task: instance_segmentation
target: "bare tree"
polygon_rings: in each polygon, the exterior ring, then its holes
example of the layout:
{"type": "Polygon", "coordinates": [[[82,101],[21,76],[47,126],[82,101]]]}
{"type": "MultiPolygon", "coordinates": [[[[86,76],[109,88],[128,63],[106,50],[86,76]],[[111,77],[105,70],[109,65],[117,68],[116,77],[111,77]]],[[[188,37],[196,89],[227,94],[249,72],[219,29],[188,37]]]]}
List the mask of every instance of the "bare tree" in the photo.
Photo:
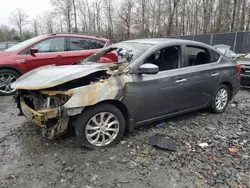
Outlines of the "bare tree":
{"type": "Polygon", "coordinates": [[[114,30],[113,24],[114,26],[113,19],[113,14],[112,14],[114,10],[113,9],[113,5],[114,1],[112,0],[104,0],[104,13],[106,16],[108,24],[107,23],[108,35],[111,39],[113,35],[113,28],[114,30]]]}
{"type": "Polygon", "coordinates": [[[246,0],[242,0],[242,6],[241,4],[242,8],[241,15],[240,27],[240,31],[244,31],[245,25],[246,11],[246,9],[247,5],[246,0]]]}
{"type": "Polygon", "coordinates": [[[33,18],[32,23],[33,31],[35,36],[38,36],[38,22],[37,18],[33,18]]]}
{"type": "Polygon", "coordinates": [[[126,38],[130,38],[131,33],[132,21],[132,11],[134,4],[134,0],[124,0],[123,4],[121,5],[120,12],[121,24],[124,25],[124,28],[126,32],[125,31],[126,38]]]}
{"type": "Polygon", "coordinates": [[[27,24],[28,22],[27,23],[28,16],[26,12],[22,9],[20,8],[18,8],[14,10],[11,14],[9,18],[13,25],[14,24],[17,28],[18,26],[20,37],[22,34],[23,26],[27,24]]]}
{"type": "Polygon", "coordinates": [[[100,33],[102,29],[101,28],[101,20],[102,22],[101,13],[101,0],[98,0],[92,4],[94,4],[94,10],[96,18],[95,21],[96,19],[96,25],[98,33],[100,33]]]}
{"type": "Polygon", "coordinates": [[[232,17],[231,27],[231,31],[233,31],[235,26],[235,21],[237,6],[237,0],[234,0],[233,12],[232,17]]]}
{"type": "Polygon", "coordinates": [[[58,14],[63,15],[65,21],[67,26],[67,32],[71,32],[72,30],[72,22],[73,6],[73,1],[71,0],[51,0],[52,5],[55,7],[55,13],[58,14]]]}
{"type": "Polygon", "coordinates": [[[75,29],[76,34],[78,32],[77,19],[77,13],[76,4],[76,0],[72,0],[73,7],[74,15],[75,29]]]}
{"type": "Polygon", "coordinates": [[[45,12],[40,16],[40,20],[43,24],[44,27],[40,27],[40,30],[42,34],[49,33],[53,33],[54,31],[54,20],[53,22],[55,15],[51,12],[47,12],[49,11],[45,12]]]}
{"type": "Polygon", "coordinates": [[[169,10],[168,8],[169,14],[168,18],[167,31],[167,35],[170,36],[172,34],[171,31],[172,33],[173,19],[176,12],[177,7],[180,1],[181,0],[169,0],[168,2],[169,10]]]}

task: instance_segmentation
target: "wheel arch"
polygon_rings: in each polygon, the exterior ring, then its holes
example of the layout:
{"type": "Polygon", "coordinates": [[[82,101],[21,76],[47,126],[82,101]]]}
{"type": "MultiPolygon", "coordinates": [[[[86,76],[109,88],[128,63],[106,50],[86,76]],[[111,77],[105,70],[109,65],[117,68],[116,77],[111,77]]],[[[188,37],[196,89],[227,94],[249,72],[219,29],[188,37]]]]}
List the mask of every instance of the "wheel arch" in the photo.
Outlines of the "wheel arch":
{"type": "Polygon", "coordinates": [[[126,131],[130,131],[134,128],[131,126],[133,126],[130,120],[130,116],[129,111],[125,104],[123,102],[116,100],[104,100],[106,101],[102,101],[94,105],[107,104],[111,104],[113,105],[121,111],[124,117],[126,126],[126,131]]]}
{"type": "Polygon", "coordinates": [[[226,85],[228,87],[230,96],[229,97],[230,100],[232,100],[233,94],[233,86],[230,82],[226,81],[220,84],[222,85],[226,85]]]}
{"type": "Polygon", "coordinates": [[[24,73],[22,71],[15,67],[11,66],[0,66],[0,70],[7,70],[5,69],[10,70],[17,72],[20,76],[24,73]]]}

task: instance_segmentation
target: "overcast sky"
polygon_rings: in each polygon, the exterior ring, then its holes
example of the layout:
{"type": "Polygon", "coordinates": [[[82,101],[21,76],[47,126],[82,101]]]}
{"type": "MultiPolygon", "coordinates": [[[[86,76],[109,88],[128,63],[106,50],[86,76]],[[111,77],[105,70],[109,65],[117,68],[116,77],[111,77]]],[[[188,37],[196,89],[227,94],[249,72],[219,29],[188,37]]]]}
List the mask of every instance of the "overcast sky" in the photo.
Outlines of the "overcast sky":
{"type": "Polygon", "coordinates": [[[25,10],[29,16],[30,19],[43,12],[47,10],[51,10],[50,0],[0,0],[0,25],[4,25],[3,24],[13,27],[9,21],[9,17],[11,12],[15,9],[17,8],[21,8],[25,10]]]}

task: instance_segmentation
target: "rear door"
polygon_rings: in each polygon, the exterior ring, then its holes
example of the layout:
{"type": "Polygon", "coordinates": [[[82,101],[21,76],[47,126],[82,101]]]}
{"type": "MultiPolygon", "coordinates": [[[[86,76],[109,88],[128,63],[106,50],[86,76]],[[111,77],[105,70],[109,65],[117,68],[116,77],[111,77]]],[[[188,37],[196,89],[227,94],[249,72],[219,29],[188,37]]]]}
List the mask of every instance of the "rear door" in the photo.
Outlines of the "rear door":
{"type": "Polygon", "coordinates": [[[80,61],[85,59],[97,51],[96,49],[100,47],[101,47],[99,43],[95,43],[95,46],[93,46],[92,41],[91,39],[80,37],[68,37],[68,49],[69,47],[68,56],[68,64],[74,64],[79,62],[80,61]]]}
{"type": "Polygon", "coordinates": [[[184,75],[183,75],[187,81],[186,82],[187,88],[186,92],[188,96],[188,102],[187,104],[189,109],[202,107],[205,106],[211,102],[213,94],[218,86],[221,76],[221,67],[218,62],[220,57],[220,55],[216,52],[211,49],[199,46],[189,46],[187,45],[185,50],[186,54],[185,62],[184,75]]]}
{"type": "Polygon", "coordinates": [[[28,71],[41,66],[49,65],[53,64],[60,65],[66,65],[67,63],[67,56],[68,52],[66,50],[66,42],[65,37],[56,37],[47,39],[44,40],[39,42],[32,46],[32,48],[37,48],[39,53],[31,54],[29,50],[27,50],[27,55],[24,63],[28,70],[28,71]]]}

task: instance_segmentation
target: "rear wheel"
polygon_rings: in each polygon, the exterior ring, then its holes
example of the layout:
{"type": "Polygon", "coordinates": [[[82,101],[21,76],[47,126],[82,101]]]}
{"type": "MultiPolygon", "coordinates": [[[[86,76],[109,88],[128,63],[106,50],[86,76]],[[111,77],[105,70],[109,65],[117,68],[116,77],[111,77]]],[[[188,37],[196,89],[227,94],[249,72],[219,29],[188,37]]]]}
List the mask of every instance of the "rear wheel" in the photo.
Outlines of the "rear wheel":
{"type": "Polygon", "coordinates": [[[229,88],[225,85],[222,85],[218,87],[213,98],[212,104],[211,108],[214,113],[223,113],[225,110],[229,102],[230,96],[229,88]]]}
{"type": "Polygon", "coordinates": [[[96,106],[91,107],[85,111],[80,115],[78,117],[75,123],[75,131],[77,139],[81,144],[87,147],[94,148],[103,148],[108,147],[117,143],[121,140],[125,131],[125,122],[124,117],[120,110],[114,106],[109,104],[101,104],[96,106]]]}
{"type": "Polygon", "coordinates": [[[15,82],[18,78],[19,76],[20,78],[20,74],[19,74],[15,71],[7,69],[2,69],[4,70],[0,70],[0,95],[11,95],[15,93],[15,89],[11,88],[11,84],[15,82]]]}

